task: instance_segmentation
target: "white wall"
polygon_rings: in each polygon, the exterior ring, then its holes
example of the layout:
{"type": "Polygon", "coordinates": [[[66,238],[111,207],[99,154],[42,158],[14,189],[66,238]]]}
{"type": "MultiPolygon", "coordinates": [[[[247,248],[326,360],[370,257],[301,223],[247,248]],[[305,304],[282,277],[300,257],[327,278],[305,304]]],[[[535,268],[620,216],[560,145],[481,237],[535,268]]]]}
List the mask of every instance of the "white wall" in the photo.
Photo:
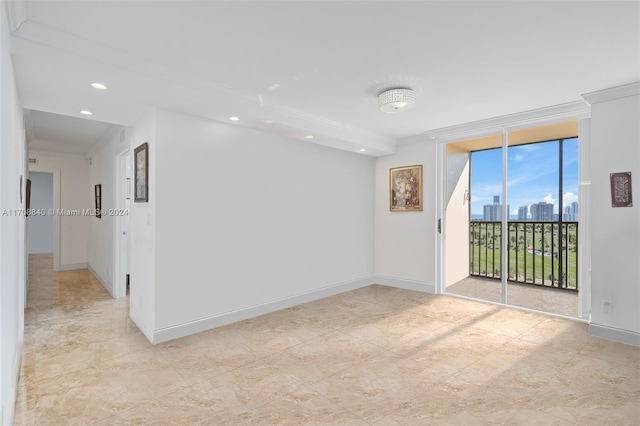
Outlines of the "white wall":
{"type": "Polygon", "coordinates": [[[375,180],[376,195],[375,206],[375,271],[381,283],[434,292],[436,280],[436,231],[437,227],[436,204],[436,188],[437,148],[436,143],[424,138],[415,138],[415,142],[399,144],[396,154],[377,158],[375,180]],[[423,212],[391,212],[389,206],[389,168],[406,166],[423,164],[423,212]]]}
{"type": "MultiPolygon", "coordinates": [[[[60,170],[60,208],[64,210],[78,210],[94,208],[93,189],[89,182],[89,161],[86,157],[58,155],[54,154],[29,152],[29,158],[37,158],[37,165],[29,164],[29,170],[50,172],[56,170],[60,170]]],[[[60,216],[60,256],[61,270],[87,268],[90,231],[90,216],[60,216]]]]}
{"type": "MultiPolygon", "coordinates": [[[[51,215],[38,213],[27,217],[28,249],[28,253],[53,253],[54,245],[54,217],[51,215]]],[[[38,211],[48,211],[54,207],[53,198],[53,173],[29,172],[29,179],[31,180],[30,205],[30,209],[38,211]]]]}
{"type": "Polygon", "coordinates": [[[152,178],[151,201],[155,201],[156,329],[164,329],[311,292],[370,276],[373,272],[373,252],[374,158],[351,153],[165,110],[158,110],[156,144],[151,146],[151,163],[156,165],[155,182],[152,178]]]}
{"type": "MultiPolygon", "coordinates": [[[[15,399],[22,353],[24,324],[25,262],[26,239],[25,230],[25,215],[9,213],[0,215],[0,385],[0,423],[8,425],[12,424],[15,399]]],[[[5,4],[0,4],[0,194],[0,212],[26,208],[24,194],[27,175],[23,115],[16,88],[9,48],[9,32],[5,4]]]]}
{"type": "Polygon", "coordinates": [[[636,95],[593,103],[591,113],[590,169],[589,178],[591,182],[591,246],[592,332],[612,338],[617,338],[640,346],[640,179],[640,96],[636,95]],[[632,171],[634,207],[611,208],[609,173],[632,171]],[[604,313],[602,303],[605,299],[612,302],[612,314],[604,313]]]}
{"type": "Polygon", "coordinates": [[[470,160],[469,151],[457,147],[453,144],[446,145],[447,169],[445,199],[446,209],[445,213],[444,242],[446,253],[444,257],[445,265],[445,288],[469,276],[469,225],[470,221],[469,212],[469,198],[465,195],[469,195],[470,160]]]}
{"type": "MultiPolygon", "coordinates": [[[[156,113],[154,109],[139,122],[131,128],[130,142],[132,151],[146,141],[149,145],[149,161],[150,165],[149,176],[149,203],[131,203],[131,213],[130,236],[131,240],[130,267],[130,313],[131,317],[148,339],[153,342],[155,324],[156,288],[156,246],[155,223],[156,188],[156,113]]],[[[182,206],[185,201],[179,197],[174,201],[182,206]]],[[[182,219],[178,218],[172,226],[180,226],[182,219]]],[[[171,260],[170,265],[177,268],[175,260],[171,260]]]]}

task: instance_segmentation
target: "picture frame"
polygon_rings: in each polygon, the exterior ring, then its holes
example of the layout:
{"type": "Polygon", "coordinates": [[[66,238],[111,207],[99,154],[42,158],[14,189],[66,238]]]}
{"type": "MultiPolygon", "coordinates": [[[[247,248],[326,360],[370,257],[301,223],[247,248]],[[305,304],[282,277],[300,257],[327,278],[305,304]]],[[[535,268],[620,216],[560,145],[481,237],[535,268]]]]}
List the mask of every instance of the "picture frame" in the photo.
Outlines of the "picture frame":
{"type": "Polygon", "coordinates": [[[134,190],[134,202],[148,202],[148,195],[149,189],[148,174],[149,164],[148,166],[149,150],[148,144],[146,142],[134,149],[134,169],[135,173],[134,190]]]}
{"type": "Polygon", "coordinates": [[[632,181],[631,172],[618,172],[616,173],[610,173],[610,179],[611,199],[612,207],[633,207],[632,198],[632,181]]]}
{"type": "Polygon", "coordinates": [[[31,191],[31,179],[27,179],[26,182],[25,194],[25,198],[26,216],[29,216],[30,211],[31,191]]]}
{"type": "Polygon", "coordinates": [[[392,168],[389,171],[389,185],[390,211],[423,211],[423,196],[422,165],[407,166],[392,168]]]}
{"type": "Polygon", "coordinates": [[[95,199],[95,214],[96,218],[100,219],[102,215],[101,216],[102,211],[101,206],[101,184],[96,184],[94,189],[95,199]]]}

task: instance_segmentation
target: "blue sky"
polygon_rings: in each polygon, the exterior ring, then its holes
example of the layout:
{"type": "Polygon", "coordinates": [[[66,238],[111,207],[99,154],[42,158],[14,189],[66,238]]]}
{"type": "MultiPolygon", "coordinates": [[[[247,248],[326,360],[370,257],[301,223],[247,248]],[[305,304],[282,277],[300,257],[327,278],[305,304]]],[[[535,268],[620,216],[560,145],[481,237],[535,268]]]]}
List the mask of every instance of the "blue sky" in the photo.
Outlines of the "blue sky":
{"type": "MultiPolygon", "coordinates": [[[[529,206],[540,201],[546,201],[555,204],[554,212],[558,213],[559,193],[558,188],[559,168],[558,163],[559,153],[557,141],[547,142],[509,147],[507,168],[508,172],[507,190],[511,216],[517,216],[518,208],[525,205],[529,206]]],[[[482,215],[484,204],[492,204],[494,195],[499,195],[502,203],[502,148],[482,151],[477,151],[472,154],[471,169],[471,215],[482,215]]],[[[574,201],[578,201],[578,138],[564,140],[563,158],[564,166],[563,205],[567,206],[574,201]]]]}

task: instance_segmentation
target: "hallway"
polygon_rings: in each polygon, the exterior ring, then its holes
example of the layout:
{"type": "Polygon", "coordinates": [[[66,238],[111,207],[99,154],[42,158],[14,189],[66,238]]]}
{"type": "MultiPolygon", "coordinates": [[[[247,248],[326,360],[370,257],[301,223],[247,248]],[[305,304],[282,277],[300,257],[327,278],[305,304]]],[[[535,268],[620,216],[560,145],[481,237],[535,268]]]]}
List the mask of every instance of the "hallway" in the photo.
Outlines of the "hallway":
{"type": "Polygon", "coordinates": [[[152,346],[128,317],[127,299],[112,299],[87,270],[53,273],[50,255],[30,256],[30,283],[25,321],[25,344],[15,425],[120,424],[344,424],[355,425],[482,424],[633,424],[638,420],[640,388],[640,348],[589,337],[586,324],[450,297],[432,295],[375,285],[162,344],[152,346]]]}

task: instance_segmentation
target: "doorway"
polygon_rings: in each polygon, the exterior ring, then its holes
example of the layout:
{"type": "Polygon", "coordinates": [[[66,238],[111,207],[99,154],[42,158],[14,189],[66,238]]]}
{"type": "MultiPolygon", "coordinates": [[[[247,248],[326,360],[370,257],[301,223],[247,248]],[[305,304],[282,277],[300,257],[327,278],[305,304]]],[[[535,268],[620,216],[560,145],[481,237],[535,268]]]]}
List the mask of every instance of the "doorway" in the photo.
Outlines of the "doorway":
{"type": "Polygon", "coordinates": [[[446,293],[575,318],[582,317],[579,293],[580,268],[578,263],[579,235],[578,145],[579,121],[532,128],[516,129],[493,135],[443,144],[443,154],[445,175],[443,193],[444,218],[442,290],[446,293]]]}
{"type": "Polygon", "coordinates": [[[114,237],[114,250],[115,274],[114,297],[119,298],[127,296],[128,291],[130,268],[130,215],[132,184],[132,173],[131,154],[128,149],[116,156],[115,191],[115,211],[120,212],[115,216],[114,237]]]}

